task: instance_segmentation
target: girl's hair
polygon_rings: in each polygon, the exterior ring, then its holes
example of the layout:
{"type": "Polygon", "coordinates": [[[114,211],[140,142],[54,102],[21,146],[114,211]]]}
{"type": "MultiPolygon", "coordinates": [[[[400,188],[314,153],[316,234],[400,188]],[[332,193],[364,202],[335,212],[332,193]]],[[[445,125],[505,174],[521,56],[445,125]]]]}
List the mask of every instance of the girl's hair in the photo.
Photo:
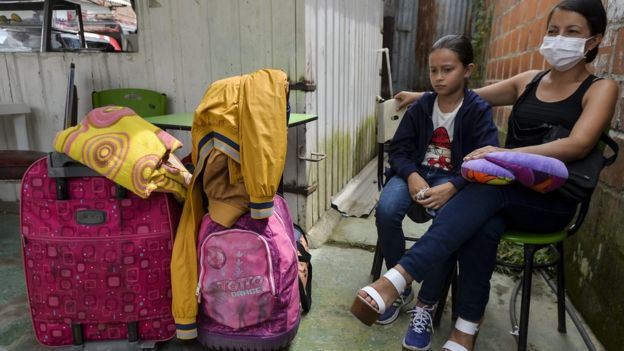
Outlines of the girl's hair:
{"type": "Polygon", "coordinates": [[[430,53],[436,50],[445,48],[450,50],[454,52],[458,55],[459,59],[465,67],[472,63],[473,63],[473,49],[472,45],[470,41],[466,36],[460,35],[446,35],[435,42],[432,47],[430,53]]]}
{"type": "MultiPolygon", "coordinates": [[[[591,35],[602,34],[604,35],[606,29],[607,21],[606,12],[601,0],[563,0],[552,9],[548,17],[547,24],[549,24],[554,11],[558,9],[575,12],[585,17],[589,25],[591,35]]],[[[596,47],[587,53],[585,59],[586,63],[592,62],[598,54],[598,47],[596,47]]]]}

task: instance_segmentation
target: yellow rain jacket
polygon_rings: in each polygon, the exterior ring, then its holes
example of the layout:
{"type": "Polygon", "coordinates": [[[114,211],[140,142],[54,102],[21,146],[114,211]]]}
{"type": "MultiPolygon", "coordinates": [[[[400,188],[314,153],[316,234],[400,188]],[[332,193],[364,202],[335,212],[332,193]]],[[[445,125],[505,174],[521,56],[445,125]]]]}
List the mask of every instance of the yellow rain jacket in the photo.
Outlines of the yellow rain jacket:
{"type": "MultiPolygon", "coordinates": [[[[212,149],[228,156],[227,168],[230,184],[243,183],[249,198],[249,206],[253,218],[259,219],[271,216],[274,198],[284,167],[287,141],[286,100],[288,85],[286,74],[282,71],[265,69],[250,74],[223,79],[213,83],[206,92],[195,112],[191,133],[193,145],[192,158],[195,169],[174,242],[171,272],[173,299],[173,314],[176,322],[178,339],[191,339],[197,336],[196,321],[198,306],[195,293],[198,283],[197,232],[205,210],[203,204],[203,174],[212,149]]],[[[208,201],[212,220],[226,225],[233,222],[246,211],[228,203],[224,197],[212,196],[208,193],[208,201]]]]}

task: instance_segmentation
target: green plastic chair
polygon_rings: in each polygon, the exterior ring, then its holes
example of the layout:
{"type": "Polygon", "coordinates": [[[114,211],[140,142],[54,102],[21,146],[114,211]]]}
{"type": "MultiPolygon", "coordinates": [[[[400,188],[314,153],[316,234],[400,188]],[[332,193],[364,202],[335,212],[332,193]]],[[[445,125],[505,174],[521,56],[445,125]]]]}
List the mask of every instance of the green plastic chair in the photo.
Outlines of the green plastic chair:
{"type": "Polygon", "coordinates": [[[146,89],[122,88],[99,91],[92,91],[92,104],[93,108],[101,107],[109,105],[123,106],[133,109],[139,116],[146,117],[165,115],[167,112],[167,98],[166,94],[146,89]]]}
{"type": "MultiPolygon", "coordinates": [[[[502,239],[523,246],[524,252],[523,265],[516,265],[498,261],[497,264],[522,270],[522,279],[518,282],[522,287],[522,293],[519,325],[513,325],[514,332],[517,333],[518,351],[527,351],[527,343],[529,315],[532,278],[534,269],[556,265],[556,283],[558,326],[558,331],[566,334],[566,301],[564,267],[564,258],[563,241],[578,231],[583,223],[588,211],[591,199],[587,199],[579,204],[576,218],[573,224],[563,230],[549,233],[538,233],[509,230],[503,234],[502,239]],[[547,247],[553,248],[556,254],[553,262],[538,265],[534,264],[534,256],[537,251],[547,247]]],[[[602,139],[597,146],[602,152],[608,146],[615,154],[605,159],[605,166],[611,165],[615,160],[619,151],[618,145],[611,141],[606,143],[602,139]]],[[[516,324],[515,311],[515,299],[519,287],[517,284],[511,296],[510,309],[510,315],[512,319],[512,324],[516,324]]],[[[569,314],[582,335],[586,334],[574,311],[570,309],[569,314]]],[[[608,134],[608,128],[603,133],[608,134]]],[[[584,336],[584,342],[589,342],[584,336]]]]}
{"type": "MultiPolygon", "coordinates": [[[[575,222],[570,227],[563,230],[549,233],[537,233],[518,231],[507,231],[503,234],[502,239],[523,246],[524,252],[523,265],[515,265],[498,262],[498,264],[522,269],[522,278],[519,283],[522,287],[522,293],[520,313],[520,321],[519,325],[514,325],[514,330],[517,334],[518,347],[517,351],[525,351],[527,348],[527,339],[532,280],[533,272],[535,268],[541,268],[548,266],[556,265],[556,287],[557,301],[558,331],[562,333],[566,333],[565,304],[565,289],[563,240],[578,231],[584,220],[589,207],[589,201],[586,201],[581,204],[575,222]],[[556,253],[556,258],[553,262],[539,266],[534,263],[534,256],[537,251],[547,247],[553,248],[556,253]]],[[[510,305],[510,313],[512,317],[512,323],[515,323],[515,302],[517,287],[512,293],[512,297],[510,305]]]]}

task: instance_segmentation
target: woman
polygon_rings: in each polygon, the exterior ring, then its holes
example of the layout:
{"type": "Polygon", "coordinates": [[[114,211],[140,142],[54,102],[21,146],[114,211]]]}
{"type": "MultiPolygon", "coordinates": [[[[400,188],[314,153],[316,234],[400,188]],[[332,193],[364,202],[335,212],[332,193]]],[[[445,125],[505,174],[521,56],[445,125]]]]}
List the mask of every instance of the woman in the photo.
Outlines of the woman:
{"type": "MultiPolygon", "coordinates": [[[[540,51],[553,68],[542,77],[538,71],[529,71],[475,91],[493,106],[512,105],[523,92],[527,84],[537,77],[538,81],[519,104],[515,105],[510,118],[508,135],[506,143],[507,151],[525,152],[554,157],[566,162],[582,159],[595,147],[603,130],[609,125],[619,93],[615,81],[594,78],[585,66],[596,57],[606,26],[606,14],[601,2],[597,0],[564,0],[550,12],[547,23],[547,32],[540,51]],[[550,129],[541,127],[545,124],[564,126],[572,131],[568,137],[542,144],[541,139],[550,129]],[[520,136],[533,134],[529,139],[520,136]]],[[[487,303],[490,277],[494,266],[495,246],[480,247],[471,243],[488,234],[482,231],[483,225],[496,218],[503,218],[507,227],[534,232],[546,232],[560,230],[568,224],[576,211],[576,204],[555,193],[541,194],[519,185],[497,186],[469,184],[446,203],[425,235],[401,258],[396,266],[365,290],[359,290],[352,311],[359,318],[367,313],[379,313],[385,305],[391,304],[408,283],[425,279],[455,251],[464,249],[467,256],[478,255],[491,257],[491,265],[471,265],[470,260],[459,257],[460,271],[459,280],[471,278],[466,284],[475,287],[472,299],[458,302],[459,317],[444,349],[450,351],[465,351],[474,349],[474,338],[487,303]]],[[[493,146],[485,146],[467,155],[465,159],[480,158],[490,152],[504,150],[493,146]]],[[[419,93],[401,93],[396,96],[405,105],[419,98],[419,93]]]]}

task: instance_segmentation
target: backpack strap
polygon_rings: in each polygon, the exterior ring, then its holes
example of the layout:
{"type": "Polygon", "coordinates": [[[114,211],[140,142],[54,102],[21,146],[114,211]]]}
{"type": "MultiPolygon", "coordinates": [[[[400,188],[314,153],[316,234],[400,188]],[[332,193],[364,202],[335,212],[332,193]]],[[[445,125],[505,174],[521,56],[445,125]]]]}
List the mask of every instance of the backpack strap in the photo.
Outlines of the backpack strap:
{"type": "Polygon", "coordinates": [[[619,149],[619,145],[609,136],[604,132],[603,132],[600,137],[600,141],[602,142],[613,151],[613,155],[604,158],[604,164],[605,166],[609,166],[614,163],[618,155],[619,149]]]}
{"type": "Polygon", "coordinates": [[[302,241],[309,243],[304,230],[296,224],[293,224],[295,231],[296,232],[300,233],[300,238],[296,240],[298,255],[298,260],[300,264],[303,263],[307,268],[307,278],[304,282],[302,275],[298,274],[298,283],[300,300],[303,313],[307,313],[311,309],[312,299],[312,278],[313,272],[311,260],[311,254],[308,250],[302,243],[302,241]]]}

